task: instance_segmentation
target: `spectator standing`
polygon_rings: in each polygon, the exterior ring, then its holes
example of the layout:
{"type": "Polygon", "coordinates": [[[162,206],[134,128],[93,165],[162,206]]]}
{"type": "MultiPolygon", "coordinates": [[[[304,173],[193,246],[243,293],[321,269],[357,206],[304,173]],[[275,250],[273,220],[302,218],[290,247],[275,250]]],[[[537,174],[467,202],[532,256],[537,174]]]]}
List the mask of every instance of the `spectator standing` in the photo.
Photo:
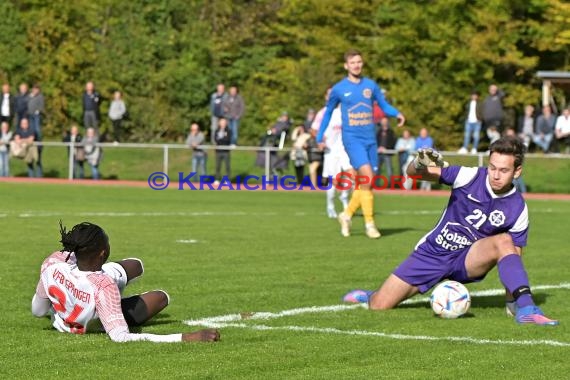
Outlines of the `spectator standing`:
{"type": "Polygon", "coordinates": [[[10,92],[10,85],[5,82],[2,86],[2,96],[0,108],[0,122],[5,122],[11,123],[15,112],[15,102],[14,98],[10,92]]]}
{"type": "Polygon", "coordinates": [[[205,136],[200,130],[199,126],[196,122],[191,124],[190,132],[187,138],[186,143],[192,150],[192,160],[191,162],[192,172],[197,173],[201,176],[206,176],[207,153],[201,148],[199,146],[203,145],[205,141],[205,136]]]}
{"type": "MultiPolygon", "coordinates": [[[[416,139],[415,150],[430,148],[434,149],[434,143],[426,128],[421,128],[420,134],[416,139]]],[[[420,181],[420,189],[422,190],[431,191],[431,181],[420,181]]]]}
{"type": "Polygon", "coordinates": [[[427,128],[423,127],[425,128],[421,128],[419,135],[415,140],[415,149],[416,151],[420,149],[429,148],[433,148],[434,146],[434,142],[427,129],[427,128]]]}
{"type": "Polygon", "coordinates": [[[28,85],[25,83],[21,83],[19,86],[19,90],[18,94],[15,98],[15,117],[16,115],[15,123],[15,127],[17,130],[20,126],[21,120],[28,117],[28,100],[29,102],[28,85]]]}
{"type": "Polygon", "coordinates": [[[530,105],[526,105],[524,111],[524,115],[521,116],[518,121],[518,129],[517,134],[527,149],[527,151],[534,135],[535,123],[534,106],[530,105]]]}
{"type": "Polygon", "coordinates": [[[310,132],[310,130],[315,120],[316,114],[315,110],[311,108],[311,109],[308,110],[307,113],[306,117],[303,123],[303,127],[306,132],[310,132]]]}
{"type": "Polygon", "coordinates": [[[559,149],[561,153],[570,153],[570,107],[566,107],[563,112],[557,119],[555,127],[555,133],[557,140],[559,149]]]}
{"type": "Polygon", "coordinates": [[[211,143],[215,144],[215,136],[218,129],[218,125],[219,119],[225,117],[224,112],[224,102],[227,97],[227,93],[225,91],[225,87],[223,83],[219,83],[216,88],[216,92],[213,93],[210,98],[211,125],[210,130],[210,139],[211,143]]]}
{"type": "Polygon", "coordinates": [[[87,128],[85,137],[83,141],[83,144],[85,152],[85,159],[90,167],[92,175],[92,179],[96,180],[100,179],[100,175],[99,166],[102,156],[102,149],[98,146],[99,140],[98,136],[96,132],[95,128],[87,128]]]}
{"type": "Polygon", "coordinates": [[[39,142],[43,138],[42,131],[41,116],[44,111],[45,105],[44,97],[38,84],[34,84],[29,95],[28,102],[28,111],[30,126],[35,132],[39,142]]]}
{"type": "Polygon", "coordinates": [[[396,138],[394,132],[390,127],[388,117],[383,117],[380,121],[380,128],[377,133],[377,142],[378,146],[377,150],[378,154],[378,167],[377,174],[381,174],[382,166],[385,165],[386,169],[386,176],[389,181],[387,185],[390,187],[393,174],[393,168],[392,157],[393,153],[385,152],[388,150],[393,150],[396,143],[396,138]]]}
{"type": "Polygon", "coordinates": [[[405,175],[406,170],[408,161],[415,149],[415,138],[411,136],[410,130],[404,129],[401,137],[397,141],[394,149],[398,152],[398,159],[400,171],[400,175],[405,175]]]}
{"type": "Polygon", "coordinates": [[[487,135],[491,143],[492,143],[500,138],[502,132],[504,115],[503,106],[503,98],[505,97],[505,93],[494,84],[489,85],[489,93],[483,103],[482,113],[483,115],[483,121],[487,135]]]}
{"type": "Polygon", "coordinates": [[[316,140],[317,130],[311,128],[311,137],[307,141],[307,150],[309,166],[309,174],[311,182],[314,187],[319,186],[319,173],[322,173],[323,164],[324,160],[324,151],[319,145],[316,140]]]}
{"type": "Polygon", "coordinates": [[[9,126],[8,121],[2,121],[0,127],[0,177],[6,177],[10,176],[9,163],[9,145],[12,138],[12,133],[9,126]]]}
{"type": "Polygon", "coordinates": [[[308,160],[307,150],[307,146],[308,141],[311,137],[310,133],[306,132],[304,125],[298,125],[293,131],[291,137],[292,142],[293,140],[293,145],[292,149],[290,153],[290,159],[294,164],[296,176],[296,180],[298,184],[302,183],[304,178],[304,169],[308,160]]]}
{"type": "Polygon", "coordinates": [[[68,154],[73,154],[73,177],[75,178],[84,179],[84,173],[85,151],[82,142],[82,136],[79,132],[79,127],[75,124],[73,124],[70,129],[70,130],[63,139],[63,142],[74,143],[73,153],[71,151],[71,147],[69,147],[68,154]]]}
{"type": "Polygon", "coordinates": [[[556,116],[552,113],[550,105],[543,106],[542,114],[537,117],[535,127],[535,133],[532,140],[534,144],[538,146],[542,149],[544,153],[548,153],[553,138],[556,122],[556,116]]]}
{"type": "Polygon", "coordinates": [[[95,86],[93,82],[90,81],[86,83],[85,88],[82,99],[83,111],[83,120],[85,129],[93,128],[98,136],[98,130],[100,119],[100,104],[102,100],[100,94],[95,90],[95,86]]]}
{"type": "Polygon", "coordinates": [[[224,103],[224,114],[228,121],[228,126],[231,133],[231,145],[236,145],[239,133],[240,122],[243,115],[245,111],[245,105],[244,101],[242,97],[239,93],[237,86],[231,86],[229,90],[229,95],[225,98],[224,103]]]}
{"type": "Polygon", "coordinates": [[[467,153],[471,138],[473,139],[471,153],[476,155],[478,147],[482,122],[482,105],[479,99],[479,91],[472,91],[470,100],[467,104],[466,108],[467,114],[464,127],[464,140],[461,148],[457,153],[465,154],[467,153]]]}
{"type": "Polygon", "coordinates": [[[121,141],[122,135],[122,123],[124,118],[127,111],[126,106],[123,100],[121,91],[116,91],[114,92],[112,101],[109,108],[108,115],[112,123],[113,128],[114,142],[117,143],[121,141]]]}
{"type": "Polygon", "coordinates": [[[228,179],[231,174],[230,151],[228,148],[231,143],[231,131],[229,130],[227,120],[224,118],[219,118],[218,123],[218,128],[215,134],[215,144],[220,147],[224,147],[227,149],[216,149],[216,180],[221,180],[221,170],[222,162],[225,166],[225,172],[228,179]]]}

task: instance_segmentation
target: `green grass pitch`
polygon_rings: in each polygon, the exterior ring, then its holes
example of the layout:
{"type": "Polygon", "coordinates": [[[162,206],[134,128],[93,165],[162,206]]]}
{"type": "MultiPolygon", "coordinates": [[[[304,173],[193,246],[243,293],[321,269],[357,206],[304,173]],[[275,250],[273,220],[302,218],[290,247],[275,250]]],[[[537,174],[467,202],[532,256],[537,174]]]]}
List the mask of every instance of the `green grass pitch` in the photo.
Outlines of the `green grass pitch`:
{"type": "MultiPolygon", "coordinates": [[[[567,378],[570,371],[570,318],[568,241],[570,202],[529,200],[531,224],[529,245],[523,254],[532,285],[553,286],[535,290],[535,298],[548,315],[561,320],[559,327],[520,326],[505,315],[503,298],[499,295],[473,297],[469,316],[456,320],[434,318],[427,302],[418,302],[383,313],[357,309],[283,315],[282,311],[306,307],[339,305],[342,294],[353,288],[376,288],[437,220],[448,198],[376,194],[376,220],[384,236],[376,242],[365,238],[362,219],[355,217],[352,238],[341,238],[336,221],[325,218],[325,193],[310,192],[182,191],[153,191],[147,188],[0,183],[0,277],[3,288],[0,372],[3,378],[49,379],[64,378],[325,379],[436,379],[567,378]],[[67,335],[52,330],[48,319],[35,319],[29,309],[43,258],[59,247],[58,222],[61,218],[68,227],[85,220],[100,224],[111,235],[111,259],[138,257],[144,261],[146,272],[142,279],[128,287],[125,295],[160,288],[169,292],[172,304],[154,320],[142,328],[143,333],[169,333],[196,330],[182,321],[239,313],[262,312],[278,313],[279,318],[240,320],[235,327],[221,327],[222,341],[216,344],[113,343],[105,334],[67,335]]],[[[482,283],[467,285],[471,292],[501,288],[495,269],[482,283]]]]}

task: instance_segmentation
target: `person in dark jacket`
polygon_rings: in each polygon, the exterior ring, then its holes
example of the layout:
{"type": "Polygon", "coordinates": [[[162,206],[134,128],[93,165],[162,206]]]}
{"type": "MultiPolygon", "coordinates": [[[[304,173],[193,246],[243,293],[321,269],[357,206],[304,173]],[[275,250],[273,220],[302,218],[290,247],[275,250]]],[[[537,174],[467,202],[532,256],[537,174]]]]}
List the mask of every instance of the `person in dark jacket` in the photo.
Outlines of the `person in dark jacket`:
{"type": "Polygon", "coordinates": [[[230,154],[230,150],[226,148],[228,148],[231,143],[231,132],[228,127],[227,119],[223,118],[219,118],[218,123],[218,128],[215,134],[215,144],[221,147],[225,147],[226,149],[216,149],[216,173],[215,177],[217,181],[222,180],[221,172],[221,168],[223,162],[225,166],[225,175],[228,179],[231,175],[230,154]]]}
{"type": "Polygon", "coordinates": [[[381,174],[381,170],[384,163],[386,167],[386,176],[389,182],[388,186],[390,186],[391,178],[393,174],[393,166],[392,159],[393,153],[387,153],[386,150],[393,150],[395,146],[396,142],[396,138],[394,132],[390,127],[388,117],[383,117],[380,121],[380,128],[377,133],[378,155],[378,167],[377,174],[381,174]]]}

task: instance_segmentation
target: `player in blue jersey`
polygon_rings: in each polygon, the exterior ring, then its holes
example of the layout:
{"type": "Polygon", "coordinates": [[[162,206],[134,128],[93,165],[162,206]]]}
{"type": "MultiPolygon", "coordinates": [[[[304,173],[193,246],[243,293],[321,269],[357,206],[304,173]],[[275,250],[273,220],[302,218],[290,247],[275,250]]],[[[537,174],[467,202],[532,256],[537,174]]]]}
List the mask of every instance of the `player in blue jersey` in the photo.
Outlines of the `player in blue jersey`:
{"type": "Polygon", "coordinates": [[[341,234],[346,237],[350,236],[351,219],[356,210],[361,206],[366,226],[366,235],[371,238],[379,238],[380,234],[374,222],[373,213],[373,205],[372,180],[378,168],[377,146],[375,126],[373,119],[373,111],[374,101],[378,104],[387,116],[398,118],[400,127],[405,123],[405,118],[401,112],[387,102],[378,85],[372,80],[362,76],[363,59],[359,51],[351,50],[344,55],[345,61],[344,66],[348,73],[347,77],[333,86],[322,122],[317,137],[317,141],[324,149],[323,137],[333,112],[339,103],[341,105],[342,121],[342,139],[352,167],[358,172],[355,189],[347,208],[339,215],[338,219],[341,225],[341,234]]]}
{"type": "Polygon", "coordinates": [[[558,321],[545,317],[539,307],[534,304],[528,278],[521,259],[522,249],[527,243],[529,221],[527,206],[522,196],[513,185],[513,180],[521,175],[525,148],[519,138],[506,136],[491,144],[488,167],[476,168],[446,165],[439,153],[430,149],[420,150],[417,157],[407,168],[408,175],[420,175],[422,180],[435,181],[452,186],[452,191],[446,208],[436,226],[419,241],[410,256],[400,264],[376,292],[358,290],[350,292],[343,299],[348,302],[368,302],[371,309],[391,309],[404,300],[418,293],[424,293],[442,280],[449,279],[464,283],[481,281],[496,264],[500,280],[505,287],[507,295],[507,310],[515,313],[516,322],[543,325],[557,325],[558,321]]]}

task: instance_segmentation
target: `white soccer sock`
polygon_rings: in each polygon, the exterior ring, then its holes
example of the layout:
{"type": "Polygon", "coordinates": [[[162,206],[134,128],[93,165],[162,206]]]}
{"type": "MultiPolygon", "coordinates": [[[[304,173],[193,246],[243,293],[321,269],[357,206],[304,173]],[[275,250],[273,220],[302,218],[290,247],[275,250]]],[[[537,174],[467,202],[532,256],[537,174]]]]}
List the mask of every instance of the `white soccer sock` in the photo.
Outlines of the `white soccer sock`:
{"type": "Polygon", "coordinates": [[[327,189],[326,195],[327,201],[327,209],[329,210],[333,210],[335,209],[334,202],[335,190],[336,190],[334,186],[331,186],[331,188],[327,189]]]}
{"type": "Polygon", "coordinates": [[[341,190],[339,197],[343,205],[343,210],[347,208],[348,207],[349,195],[349,190],[341,190]]]}

